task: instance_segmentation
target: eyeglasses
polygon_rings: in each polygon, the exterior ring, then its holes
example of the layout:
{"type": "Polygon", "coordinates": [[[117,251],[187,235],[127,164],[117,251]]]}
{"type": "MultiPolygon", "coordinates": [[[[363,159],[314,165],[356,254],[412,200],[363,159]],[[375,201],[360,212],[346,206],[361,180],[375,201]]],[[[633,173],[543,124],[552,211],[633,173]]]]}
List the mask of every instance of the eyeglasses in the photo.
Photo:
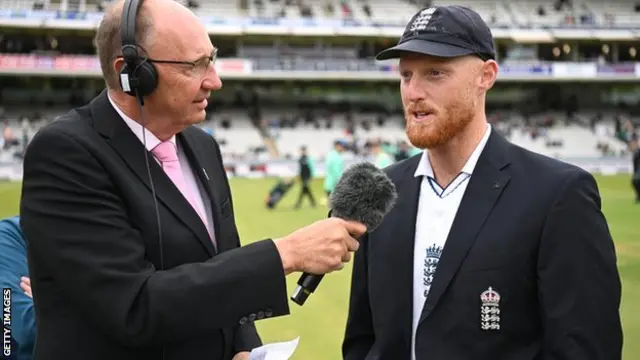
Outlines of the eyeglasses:
{"type": "Polygon", "coordinates": [[[188,66],[190,71],[194,77],[202,79],[206,75],[209,68],[217,59],[218,48],[214,50],[210,56],[201,58],[193,62],[187,61],[161,60],[157,59],[147,58],[145,60],[152,63],[172,64],[188,66]]]}

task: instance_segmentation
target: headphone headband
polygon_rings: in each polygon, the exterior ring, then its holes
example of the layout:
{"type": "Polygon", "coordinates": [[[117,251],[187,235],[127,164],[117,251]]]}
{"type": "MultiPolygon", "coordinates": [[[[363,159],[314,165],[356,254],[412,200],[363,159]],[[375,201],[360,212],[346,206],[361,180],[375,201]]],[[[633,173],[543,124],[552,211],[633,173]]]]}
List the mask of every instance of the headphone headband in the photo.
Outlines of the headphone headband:
{"type": "Polygon", "coordinates": [[[123,7],[123,12],[121,20],[121,37],[123,56],[127,61],[135,59],[138,55],[136,40],[136,23],[137,13],[142,2],[141,0],[125,0],[123,7]]]}

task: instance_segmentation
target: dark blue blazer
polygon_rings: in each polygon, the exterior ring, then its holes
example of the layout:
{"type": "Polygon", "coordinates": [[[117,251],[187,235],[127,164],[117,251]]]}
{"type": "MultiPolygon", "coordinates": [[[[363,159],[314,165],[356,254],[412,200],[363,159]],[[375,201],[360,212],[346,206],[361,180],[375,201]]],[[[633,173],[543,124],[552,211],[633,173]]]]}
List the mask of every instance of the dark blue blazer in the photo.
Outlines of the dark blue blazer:
{"type": "MultiPolygon", "coordinates": [[[[464,360],[489,359],[514,360],[620,360],[622,348],[622,330],[619,312],[621,285],[614,246],[607,223],[601,209],[601,200],[594,177],[581,168],[534,153],[510,143],[494,130],[476,165],[442,252],[418,325],[416,340],[417,360],[464,360]],[[481,294],[490,287],[500,293],[499,320],[486,322],[481,294]],[[483,321],[490,325],[500,325],[499,329],[483,330],[483,321]]],[[[414,177],[420,154],[385,169],[398,189],[398,203],[380,226],[363,240],[355,257],[346,334],[343,347],[344,358],[350,360],[385,360],[410,359],[411,353],[414,236],[421,177],[414,177]]]]}

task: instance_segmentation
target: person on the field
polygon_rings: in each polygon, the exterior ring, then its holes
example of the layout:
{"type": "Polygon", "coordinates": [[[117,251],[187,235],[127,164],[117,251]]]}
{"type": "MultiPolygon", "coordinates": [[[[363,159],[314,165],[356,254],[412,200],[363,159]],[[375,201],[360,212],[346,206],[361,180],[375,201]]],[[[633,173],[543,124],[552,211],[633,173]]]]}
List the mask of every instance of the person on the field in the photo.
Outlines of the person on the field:
{"type": "Polygon", "coordinates": [[[382,144],[379,140],[371,144],[371,151],[374,158],[374,165],[379,168],[382,169],[393,164],[395,160],[383,149],[382,144]]]}
{"type": "Polygon", "coordinates": [[[295,272],[325,274],[342,269],[359,246],[357,239],[367,230],[365,224],[336,218],[323,219],[278,238],[270,237],[243,245],[236,224],[240,213],[235,206],[219,142],[197,126],[207,119],[208,99],[223,86],[215,65],[218,52],[200,18],[181,3],[171,0],[136,1],[117,0],[106,9],[96,32],[95,42],[105,88],[96,97],[40,128],[29,144],[24,158],[20,208],[20,227],[28,243],[29,272],[36,308],[37,335],[34,352],[37,360],[177,360],[196,359],[219,360],[249,360],[251,351],[263,345],[254,323],[264,319],[291,315],[285,277],[295,272]]]}
{"type": "Polygon", "coordinates": [[[301,185],[301,190],[297,202],[295,206],[296,209],[300,208],[302,201],[305,196],[308,197],[311,203],[312,207],[316,207],[316,202],[310,187],[310,181],[312,180],[314,173],[314,165],[311,159],[308,155],[306,145],[301,148],[301,155],[298,161],[299,167],[299,174],[301,185]]]}
{"type": "Polygon", "coordinates": [[[594,176],[582,168],[515,146],[487,123],[486,96],[497,80],[499,69],[492,31],[478,13],[467,7],[449,5],[421,9],[413,16],[397,45],[378,53],[376,60],[398,59],[398,84],[406,122],[407,139],[423,152],[383,169],[397,188],[397,203],[377,227],[359,239],[360,248],[355,254],[342,359],[462,360],[489,359],[514,360],[621,360],[623,337],[620,315],[621,285],[614,243],[601,207],[602,200],[594,176]]]}
{"type": "Polygon", "coordinates": [[[344,158],[343,154],[345,149],[344,144],[340,141],[335,141],[334,144],[334,148],[327,156],[325,162],[325,171],[324,188],[327,198],[332,193],[341,177],[344,170],[344,158]]]}

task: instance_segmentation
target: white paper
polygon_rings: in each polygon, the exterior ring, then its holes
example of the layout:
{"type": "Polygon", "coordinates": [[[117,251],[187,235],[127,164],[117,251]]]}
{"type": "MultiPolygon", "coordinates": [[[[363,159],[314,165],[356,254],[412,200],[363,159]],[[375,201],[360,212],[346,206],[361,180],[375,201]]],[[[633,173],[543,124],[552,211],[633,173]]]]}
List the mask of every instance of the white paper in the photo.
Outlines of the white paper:
{"type": "Polygon", "coordinates": [[[249,360],[287,360],[291,358],[295,351],[297,347],[299,340],[299,336],[291,341],[266,344],[258,348],[253,349],[250,353],[250,357],[249,360]]]}

